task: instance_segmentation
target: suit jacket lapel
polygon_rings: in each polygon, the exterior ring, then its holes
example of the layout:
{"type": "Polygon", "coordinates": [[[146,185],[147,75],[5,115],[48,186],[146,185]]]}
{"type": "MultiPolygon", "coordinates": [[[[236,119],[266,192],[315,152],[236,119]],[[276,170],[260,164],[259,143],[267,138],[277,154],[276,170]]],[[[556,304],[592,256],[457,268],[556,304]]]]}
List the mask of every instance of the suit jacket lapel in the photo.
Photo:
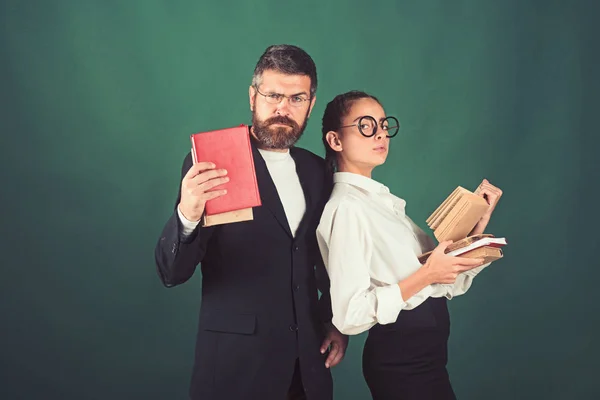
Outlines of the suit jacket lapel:
{"type": "Polygon", "coordinates": [[[265,162],[257,148],[253,140],[251,140],[254,162],[262,205],[266,207],[271,212],[282,227],[289,236],[293,238],[282,204],[274,183],[270,175],[265,162]]]}

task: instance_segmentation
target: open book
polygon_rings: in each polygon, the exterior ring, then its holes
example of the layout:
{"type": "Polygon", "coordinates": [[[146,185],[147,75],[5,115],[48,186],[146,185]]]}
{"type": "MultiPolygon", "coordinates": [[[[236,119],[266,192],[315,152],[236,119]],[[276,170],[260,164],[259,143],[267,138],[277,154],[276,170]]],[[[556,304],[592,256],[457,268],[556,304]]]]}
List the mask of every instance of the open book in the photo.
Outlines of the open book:
{"type": "Polygon", "coordinates": [[[456,241],[464,238],[470,233],[489,207],[487,201],[482,197],[460,186],[453,191],[431,215],[426,221],[428,225],[434,232],[434,236],[441,242],[447,240],[451,240],[456,241]]]}

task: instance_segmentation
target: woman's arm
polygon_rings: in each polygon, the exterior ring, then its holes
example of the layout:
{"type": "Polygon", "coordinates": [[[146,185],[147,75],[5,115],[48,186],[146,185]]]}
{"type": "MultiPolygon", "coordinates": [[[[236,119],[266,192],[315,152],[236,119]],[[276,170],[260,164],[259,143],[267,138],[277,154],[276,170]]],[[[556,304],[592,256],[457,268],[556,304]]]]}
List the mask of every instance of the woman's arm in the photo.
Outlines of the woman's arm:
{"type": "Polygon", "coordinates": [[[333,315],[332,322],[342,334],[360,334],[378,323],[387,324],[395,322],[401,309],[416,307],[432,295],[433,289],[429,283],[430,275],[425,271],[419,270],[401,282],[379,286],[373,285],[370,274],[372,266],[373,239],[368,229],[369,225],[359,207],[355,207],[351,204],[342,203],[333,211],[325,212],[317,231],[317,237],[321,254],[331,282],[330,290],[333,315]]]}

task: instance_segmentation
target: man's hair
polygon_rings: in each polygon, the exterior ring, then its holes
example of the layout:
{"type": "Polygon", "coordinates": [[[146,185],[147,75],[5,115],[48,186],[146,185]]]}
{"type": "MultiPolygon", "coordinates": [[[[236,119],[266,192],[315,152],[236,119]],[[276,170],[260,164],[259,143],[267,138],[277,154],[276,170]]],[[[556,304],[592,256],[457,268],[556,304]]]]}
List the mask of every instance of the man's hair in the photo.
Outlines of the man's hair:
{"type": "Polygon", "coordinates": [[[317,88],[317,75],[315,63],[309,55],[302,49],[293,45],[272,45],[267,48],[258,61],[255,68],[252,80],[252,85],[258,87],[261,83],[263,71],[272,70],[285,74],[292,75],[304,75],[309,77],[311,81],[310,93],[311,99],[315,95],[317,88]]]}

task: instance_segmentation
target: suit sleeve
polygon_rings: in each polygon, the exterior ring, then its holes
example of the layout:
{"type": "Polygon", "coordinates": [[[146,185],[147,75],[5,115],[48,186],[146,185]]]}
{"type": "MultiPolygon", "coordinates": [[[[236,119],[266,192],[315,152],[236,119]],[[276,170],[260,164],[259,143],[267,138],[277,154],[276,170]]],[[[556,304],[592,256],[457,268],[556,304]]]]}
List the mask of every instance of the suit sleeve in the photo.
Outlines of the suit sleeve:
{"type": "Polygon", "coordinates": [[[332,310],[330,290],[330,281],[326,270],[320,254],[317,257],[316,269],[315,273],[316,273],[317,286],[321,294],[318,305],[321,322],[325,324],[332,322],[332,310]]]}
{"type": "Polygon", "coordinates": [[[214,227],[205,228],[199,224],[190,235],[184,235],[182,223],[178,216],[177,207],[179,203],[181,194],[181,181],[192,165],[191,154],[188,153],[183,163],[178,193],[173,212],[164,227],[155,248],[155,261],[159,277],[164,286],[169,287],[173,287],[183,283],[190,279],[194,273],[197,266],[202,260],[206,253],[209,240],[214,230],[214,227]]]}

